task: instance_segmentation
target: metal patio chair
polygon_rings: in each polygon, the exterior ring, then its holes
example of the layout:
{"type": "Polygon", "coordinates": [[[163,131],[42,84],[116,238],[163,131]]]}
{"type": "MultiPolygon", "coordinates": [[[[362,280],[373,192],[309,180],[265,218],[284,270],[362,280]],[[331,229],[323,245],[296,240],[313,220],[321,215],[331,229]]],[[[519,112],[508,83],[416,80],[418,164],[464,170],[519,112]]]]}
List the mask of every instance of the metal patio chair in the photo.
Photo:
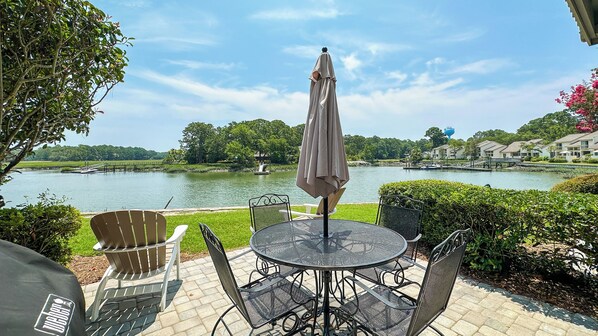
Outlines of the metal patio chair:
{"type": "MultiPolygon", "coordinates": [[[[304,204],[305,208],[306,208],[305,212],[294,211],[290,211],[291,215],[296,215],[295,220],[306,219],[313,219],[322,218],[324,215],[324,202],[325,198],[322,198],[318,205],[312,204],[304,204]],[[315,212],[312,212],[312,209],[315,209],[315,212]]],[[[328,210],[329,208],[328,216],[333,215],[336,211],[336,207],[339,201],[345,190],[344,186],[337,191],[329,195],[327,199],[328,201],[328,210]]]]}
{"type": "Polygon", "coordinates": [[[390,262],[379,266],[355,271],[355,275],[366,279],[372,282],[397,288],[412,282],[404,278],[404,270],[416,264],[418,245],[421,235],[421,220],[424,206],[423,202],[406,196],[395,194],[397,195],[386,195],[380,197],[376,220],[376,224],[392,229],[402,235],[407,240],[407,248],[405,254],[396,260],[390,262]]]}
{"type": "Polygon", "coordinates": [[[230,335],[234,335],[224,320],[225,315],[236,308],[243,317],[250,325],[252,329],[257,329],[269,323],[274,325],[281,320],[281,326],[286,335],[294,334],[311,327],[312,334],[315,327],[315,321],[310,325],[308,321],[313,319],[316,299],[315,295],[301,285],[302,279],[302,273],[297,273],[293,281],[275,274],[258,279],[240,287],[238,286],[221,242],[214,234],[206,224],[200,224],[201,231],[222,286],[224,290],[233,304],[218,319],[213,328],[211,335],[214,335],[221,322],[230,335]],[[296,310],[303,307],[306,311],[300,315],[296,310]]]}
{"type": "Polygon", "coordinates": [[[355,335],[359,330],[372,335],[390,335],[394,336],[405,335],[410,336],[419,334],[429,326],[441,336],[442,332],[430,324],[446,310],[465,252],[467,239],[470,230],[456,230],[441,243],[435,247],[431,253],[421,287],[417,299],[383,285],[376,285],[372,288],[353,277],[347,277],[343,280],[357,293],[356,286],[362,287],[363,292],[355,296],[336,311],[337,323],[348,323],[350,329],[355,335]]]}
{"type": "MultiPolygon", "coordinates": [[[[249,206],[251,221],[251,232],[253,233],[261,229],[272,225],[291,220],[290,209],[290,201],[288,195],[271,193],[249,199],[249,206]]],[[[256,270],[263,276],[276,272],[285,275],[289,275],[300,271],[290,266],[274,264],[258,257],[256,260],[256,270]]],[[[252,276],[251,274],[250,281],[252,276]]]]}
{"type": "Polygon", "coordinates": [[[187,225],[181,225],[176,227],[172,236],[166,240],[166,218],[157,212],[140,210],[123,210],[101,213],[91,218],[90,225],[98,241],[93,250],[104,253],[110,264],[99,284],[93,304],[91,320],[95,321],[99,316],[100,304],[111,298],[134,295],[144,291],[121,289],[121,281],[134,281],[146,279],[164,273],[160,288],[161,292],[160,311],[165,310],[168,279],[173,264],[177,265],[176,280],[180,279],[179,271],[180,263],[180,244],[187,229],[187,225]],[[109,279],[118,279],[118,289],[104,290],[109,279]],[[170,252],[167,256],[167,246],[170,252]]]}
{"type": "Polygon", "coordinates": [[[288,195],[270,193],[249,199],[249,205],[251,221],[251,228],[252,233],[269,226],[275,224],[291,220],[290,209],[290,201],[288,195]]]}

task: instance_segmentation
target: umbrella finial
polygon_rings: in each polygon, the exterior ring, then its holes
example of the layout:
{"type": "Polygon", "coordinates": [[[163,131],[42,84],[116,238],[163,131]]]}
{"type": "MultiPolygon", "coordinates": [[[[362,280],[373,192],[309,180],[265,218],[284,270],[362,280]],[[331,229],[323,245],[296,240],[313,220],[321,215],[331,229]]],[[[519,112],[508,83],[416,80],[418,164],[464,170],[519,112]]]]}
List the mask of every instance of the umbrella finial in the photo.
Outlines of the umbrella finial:
{"type": "Polygon", "coordinates": [[[327,52],[328,50],[328,48],[327,47],[323,47],[322,50],[322,52],[327,52]]]}

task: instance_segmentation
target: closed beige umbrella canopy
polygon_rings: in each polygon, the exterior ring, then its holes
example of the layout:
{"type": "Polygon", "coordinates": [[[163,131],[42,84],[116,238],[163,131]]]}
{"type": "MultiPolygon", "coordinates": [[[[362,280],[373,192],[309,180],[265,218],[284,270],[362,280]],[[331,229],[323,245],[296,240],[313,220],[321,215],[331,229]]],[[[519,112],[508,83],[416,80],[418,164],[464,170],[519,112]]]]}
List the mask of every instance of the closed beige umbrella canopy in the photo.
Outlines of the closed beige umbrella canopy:
{"type": "Polygon", "coordinates": [[[326,48],[323,48],[310,77],[311,82],[309,110],[303,137],[296,181],[297,185],[304,190],[314,198],[319,196],[326,197],[332,193],[338,191],[349,179],[349,175],[336,97],[336,79],[331,58],[326,48]]]}

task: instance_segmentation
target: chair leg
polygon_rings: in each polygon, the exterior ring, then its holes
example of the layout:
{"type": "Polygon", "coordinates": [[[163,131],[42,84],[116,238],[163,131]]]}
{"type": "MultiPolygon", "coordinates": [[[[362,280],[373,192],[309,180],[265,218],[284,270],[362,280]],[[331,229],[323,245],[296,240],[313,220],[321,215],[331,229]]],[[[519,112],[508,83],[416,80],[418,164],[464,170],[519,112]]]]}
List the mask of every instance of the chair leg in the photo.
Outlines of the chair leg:
{"type": "Polygon", "coordinates": [[[176,263],[177,267],[177,275],[176,279],[179,280],[180,280],[180,242],[177,242],[177,259],[176,263]]]}
{"type": "Polygon", "coordinates": [[[430,324],[429,325],[430,329],[431,328],[437,333],[442,336],[444,336],[444,334],[439,330],[435,327],[430,324]]]}
{"type": "Polygon", "coordinates": [[[95,299],[92,305],[92,310],[91,321],[95,321],[97,320],[99,316],[99,312],[100,304],[102,300],[104,292],[105,287],[109,279],[108,275],[111,271],[110,267],[105,273],[97,289],[95,299]]]}
{"type": "Polygon", "coordinates": [[[231,336],[233,336],[233,334],[226,324],[223,319],[226,314],[236,306],[233,305],[227,309],[223,314],[221,314],[214,326],[211,333],[211,336],[214,336],[217,328],[220,323],[221,321],[222,323],[231,336]]]}

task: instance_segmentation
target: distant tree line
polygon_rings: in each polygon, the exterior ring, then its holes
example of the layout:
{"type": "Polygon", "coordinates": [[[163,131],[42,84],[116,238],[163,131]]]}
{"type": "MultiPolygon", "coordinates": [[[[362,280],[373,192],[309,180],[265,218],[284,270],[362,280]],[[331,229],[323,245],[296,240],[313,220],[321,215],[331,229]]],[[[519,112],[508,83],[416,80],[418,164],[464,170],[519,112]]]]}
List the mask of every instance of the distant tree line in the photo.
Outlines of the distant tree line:
{"type": "MultiPolygon", "coordinates": [[[[137,147],[120,147],[107,145],[95,146],[57,146],[38,149],[34,151],[34,155],[27,158],[29,160],[74,161],[163,159],[164,163],[188,163],[192,164],[226,162],[248,167],[255,165],[258,160],[281,164],[289,164],[297,162],[305,124],[290,126],[279,120],[267,121],[262,118],[250,121],[233,122],[219,128],[208,123],[192,122],[183,130],[179,148],[171,150],[167,153],[161,153],[137,147]]],[[[474,155],[476,143],[486,140],[491,140],[507,145],[515,141],[528,140],[540,138],[547,143],[569,134],[576,133],[577,119],[565,110],[548,114],[543,117],[532,120],[522,126],[514,133],[498,129],[477,132],[467,140],[457,139],[449,140],[439,127],[430,127],[421,140],[403,140],[395,138],[367,137],[359,135],[344,135],[347,158],[353,161],[362,160],[371,162],[377,160],[411,158],[411,160],[420,160],[424,158],[423,153],[446,143],[455,150],[464,148],[466,155],[474,155]]]]}
{"type": "Polygon", "coordinates": [[[138,160],[163,159],[167,153],[160,153],[152,150],[148,150],[138,147],[124,147],[107,145],[87,146],[89,145],[69,146],[63,146],[57,145],[57,146],[42,148],[36,150],[29,156],[25,159],[29,161],[35,160],[40,161],[100,161],[123,160],[138,160]]]}

